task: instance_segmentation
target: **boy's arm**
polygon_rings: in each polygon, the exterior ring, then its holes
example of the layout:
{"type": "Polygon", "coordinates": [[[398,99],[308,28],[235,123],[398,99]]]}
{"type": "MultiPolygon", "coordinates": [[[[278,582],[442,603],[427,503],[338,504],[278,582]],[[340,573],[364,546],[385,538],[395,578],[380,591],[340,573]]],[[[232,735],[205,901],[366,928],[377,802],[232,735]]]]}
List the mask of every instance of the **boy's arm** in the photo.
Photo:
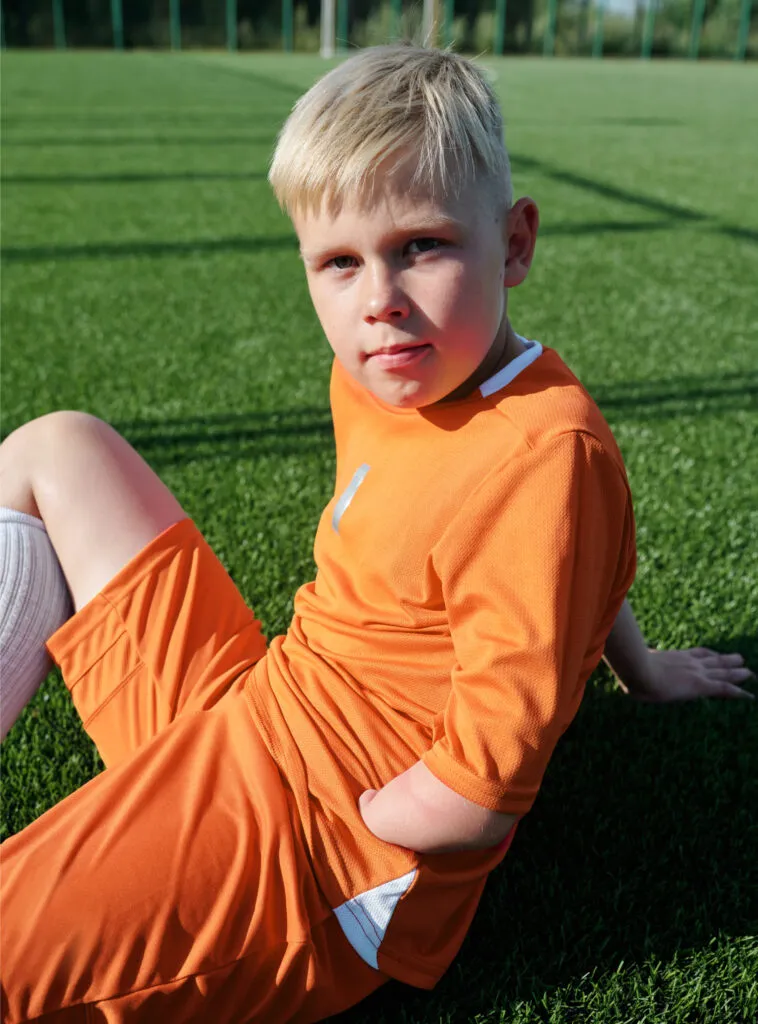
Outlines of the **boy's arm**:
{"type": "Polygon", "coordinates": [[[706,648],[660,651],[648,648],[628,601],[625,600],[605,644],[604,658],[617,678],[623,690],[639,700],[658,702],[695,699],[703,697],[742,698],[752,699],[753,695],[738,686],[753,677],[753,673],[744,666],[744,660],[740,654],[721,654],[706,648]]]}
{"type": "Polygon", "coordinates": [[[423,762],[419,761],[379,790],[368,790],[361,795],[359,805],[364,822],[372,833],[382,840],[402,846],[422,854],[455,852],[493,847],[505,839],[517,820],[516,816],[489,810],[461,796],[435,777],[423,762]]]}
{"type": "MultiPolygon", "coordinates": [[[[367,790],[360,796],[359,805],[364,822],[372,833],[384,841],[409,848],[421,854],[454,852],[490,848],[503,841],[518,820],[517,816],[489,810],[463,797],[436,778],[423,762],[418,762],[379,790],[367,790]]],[[[604,657],[624,690],[640,700],[663,702],[709,696],[753,699],[753,695],[736,685],[754,677],[739,654],[720,654],[705,648],[683,650],[657,651],[648,648],[629,603],[625,599],[606,643],[604,657]]]]}
{"type": "Polygon", "coordinates": [[[596,635],[609,599],[619,608],[633,565],[633,526],[627,486],[617,464],[594,437],[567,431],[527,449],[494,470],[470,493],[434,549],[435,569],[439,575],[455,653],[446,703],[433,720],[429,746],[420,761],[377,791],[361,794],[360,807],[366,826],[380,838],[421,853],[465,851],[496,846],[533,804],[555,745],[574,715],[582,696],[587,650],[599,661],[603,636],[596,635]]]}

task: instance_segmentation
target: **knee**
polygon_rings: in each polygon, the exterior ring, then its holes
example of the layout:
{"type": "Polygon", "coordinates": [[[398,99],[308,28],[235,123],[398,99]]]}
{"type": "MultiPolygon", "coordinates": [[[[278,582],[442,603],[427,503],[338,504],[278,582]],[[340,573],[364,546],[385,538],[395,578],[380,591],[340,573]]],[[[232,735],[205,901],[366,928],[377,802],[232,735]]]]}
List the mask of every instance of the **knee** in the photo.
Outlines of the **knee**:
{"type": "Polygon", "coordinates": [[[103,451],[125,444],[116,431],[102,420],[85,412],[66,410],[46,414],[24,424],[11,433],[0,445],[0,504],[21,510],[41,518],[39,499],[46,494],[60,492],[62,481],[78,480],[78,487],[91,476],[92,470],[103,451]]]}
{"type": "Polygon", "coordinates": [[[3,442],[2,447],[8,450],[13,449],[14,454],[25,450],[30,455],[36,452],[48,450],[50,446],[60,440],[68,440],[77,436],[89,436],[104,432],[112,432],[112,428],[102,420],[86,412],[70,410],[62,410],[46,414],[29,421],[16,429],[3,442]]]}
{"type": "Polygon", "coordinates": [[[39,473],[39,467],[50,461],[54,463],[60,459],[59,450],[60,446],[55,443],[55,437],[69,432],[87,419],[86,414],[66,411],[52,413],[27,422],[10,433],[0,445],[0,506],[12,508],[42,519],[34,491],[34,483],[39,473]]]}
{"type": "Polygon", "coordinates": [[[39,466],[66,459],[95,442],[111,438],[117,433],[107,423],[88,413],[70,410],[62,410],[43,415],[22,425],[12,432],[0,445],[0,467],[16,476],[20,475],[30,477],[39,466]]]}
{"type": "Polygon", "coordinates": [[[87,434],[104,431],[112,431],[111,427],[104,421],[93,415],[83,411],[67,410],[62,410],[46,414],[30,422],[27,426],[34,427],[51,437],[69,436],[83,433],[87,434]]]}

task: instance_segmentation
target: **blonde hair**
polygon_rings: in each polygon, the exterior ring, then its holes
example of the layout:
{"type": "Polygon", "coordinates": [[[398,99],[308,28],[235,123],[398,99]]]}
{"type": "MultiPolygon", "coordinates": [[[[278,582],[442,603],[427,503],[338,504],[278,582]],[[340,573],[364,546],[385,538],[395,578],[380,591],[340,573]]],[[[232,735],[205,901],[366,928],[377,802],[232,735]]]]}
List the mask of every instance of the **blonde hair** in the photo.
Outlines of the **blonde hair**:
{"type": "Polygon", "coordinates": [[[482,179],[495,187],[498,199],[508,209],[512,201],[510,166],[504,142],[502,116],[495,94],[482,73],[469,61],[451,52],[400,44],[364,49],[321,78],[296,104],[280,133],[268,176],[280,206],[290,214],[318,210],[324,202],[332,206],[347,198],[370,199],[378,170],[388,176],[411,168],[410,189],[421,188],[437,196],[458,195],[471,181],[482,179]]]}

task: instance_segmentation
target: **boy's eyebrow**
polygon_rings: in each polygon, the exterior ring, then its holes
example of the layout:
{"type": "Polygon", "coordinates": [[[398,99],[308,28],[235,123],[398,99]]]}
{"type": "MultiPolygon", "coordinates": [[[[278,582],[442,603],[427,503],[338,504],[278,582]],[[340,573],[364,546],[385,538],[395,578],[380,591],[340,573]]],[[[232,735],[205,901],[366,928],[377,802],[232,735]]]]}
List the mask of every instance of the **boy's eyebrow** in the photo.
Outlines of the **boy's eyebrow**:
{"type": "MultiPolygon", "coordinates": [[[[381,241],[388,241],[399,236],[422,238],[428,236],[433,235],[436,231],[453,228],[459,230],[465,230],[466,225],[463,221],[451,215],[440,213],[421,222],[411,221],[394,225],[387,233],[387,238],[381,241]]],[[[349,243],[334,242],[312,250],[306,250],[300,245],[299,250],[300,258],[306,263],[313,263],[321,261],[324,257],[334,255],[345,249],[351,249],[349,243]]]]}

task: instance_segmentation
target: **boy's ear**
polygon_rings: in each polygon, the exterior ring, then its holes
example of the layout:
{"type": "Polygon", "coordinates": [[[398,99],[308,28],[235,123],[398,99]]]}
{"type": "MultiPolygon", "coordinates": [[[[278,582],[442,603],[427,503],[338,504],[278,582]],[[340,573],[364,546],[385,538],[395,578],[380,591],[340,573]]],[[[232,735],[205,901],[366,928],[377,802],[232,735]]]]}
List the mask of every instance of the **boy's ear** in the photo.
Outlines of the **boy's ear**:
{"type": "Polygon", "coordinates": [[[539,223],[539,212],[536,204],[529,196],[518,200],[511,208],[505,221],[506,243],[506,259],[503,282],[505,287],[514,287],[522,283],[528,273],[533,259],[539,223]]]}

